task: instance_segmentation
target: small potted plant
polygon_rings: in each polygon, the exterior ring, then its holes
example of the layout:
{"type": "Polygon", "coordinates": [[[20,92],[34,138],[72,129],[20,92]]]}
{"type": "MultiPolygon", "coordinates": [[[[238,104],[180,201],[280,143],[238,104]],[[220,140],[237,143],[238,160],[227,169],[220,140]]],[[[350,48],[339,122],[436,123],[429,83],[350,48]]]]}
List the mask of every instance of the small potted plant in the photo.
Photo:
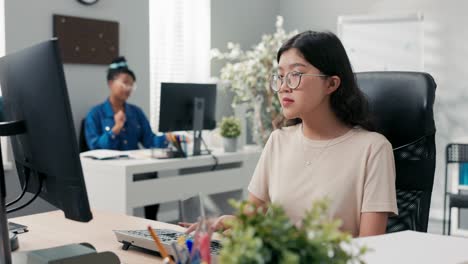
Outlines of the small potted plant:
{"type": "Polygon", "coordinates": [[[224,144],[224,151],[227,152],[235,152],[237,149],[237,140],[241,132],[240,121],[240,120],[234,117],[224,117],[221,122],[220,127],[220,133],[223,138],[224,144]]]}
{"type": "Polygon", "coordinates": [[[305,217],[299,225],[295,225],[290,221],[283,208],[277,204],[270,204],[265,214],[263,208],[257,208],[253,203],[229,201],[237,209],[236,218],[231,220],[227,223],[231,228],[229,233],[225,235],[222,241],[223,246],[220,255],[220,263],[239,264],[243,263],[262,264],[278,263],[293,264],[309,264],[318,263],[322,264],[335,263],[364,263],[363,258],[368,249],[364,246],[352,243],[350,234],[341,232],[339,228],[341,224],[340,220],[331,219],[328,215],[329,200],[315,200],[310,210],[306,212],[305,217]]]}

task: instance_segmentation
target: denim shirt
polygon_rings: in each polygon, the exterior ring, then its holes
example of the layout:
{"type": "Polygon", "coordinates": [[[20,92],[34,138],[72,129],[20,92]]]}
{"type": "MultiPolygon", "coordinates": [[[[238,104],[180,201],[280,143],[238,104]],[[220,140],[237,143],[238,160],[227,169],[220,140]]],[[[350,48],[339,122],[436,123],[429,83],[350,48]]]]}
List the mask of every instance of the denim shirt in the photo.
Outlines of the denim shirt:
{"type": "Polygon", "coordinates": [[[150,148],[154,147],[158,148],[167,147],[167,143],[164,135],[156,136],[152,131],[149,123],[143,111],[138,107],[131,104],[125,103],[125,109],[126,121],[118,136],[111,131],[115,124],[114,117],[114,113],[109,98],[106,101],[92,108],[85,120],[85,135],[88,146],[91,150],[96,149],[131,150],[139,149],[138,144],[139,142],[146,148],[150,148]]]}

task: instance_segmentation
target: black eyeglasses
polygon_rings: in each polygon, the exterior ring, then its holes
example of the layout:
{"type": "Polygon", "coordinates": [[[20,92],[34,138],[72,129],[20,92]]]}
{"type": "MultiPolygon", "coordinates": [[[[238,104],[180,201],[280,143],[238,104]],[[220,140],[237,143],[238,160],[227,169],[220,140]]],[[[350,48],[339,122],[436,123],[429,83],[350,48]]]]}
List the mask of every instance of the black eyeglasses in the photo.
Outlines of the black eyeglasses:
{"type": "Polygon", "coordinates": [[[288,73],[287,72],[286,76],[282,77],[276,74],[273,74],[270,79],[270,86],[273,91],[278,92],[283,84],[285,78],[287,86],[292,89],[296,89],[300,84],[302,76],[326,77],[328,77],[328,75],[320,74],[309,74],[293,71],[288,73]]]}

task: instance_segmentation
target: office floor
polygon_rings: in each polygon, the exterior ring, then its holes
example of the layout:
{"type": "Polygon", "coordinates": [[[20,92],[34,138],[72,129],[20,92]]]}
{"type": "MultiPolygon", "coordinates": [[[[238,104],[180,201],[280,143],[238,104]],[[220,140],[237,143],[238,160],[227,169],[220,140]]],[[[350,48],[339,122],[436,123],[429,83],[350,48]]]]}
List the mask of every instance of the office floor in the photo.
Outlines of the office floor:
{"type": "MultiPolygon", "coordinates": [[[[193,197],[182,202],[184,213],[183,211],[182,216],[179,212],[179,204],[177,201],[164,203],[160,205],[158,216],[159,221],[170,223],[177,223],[181,220],[180,217],[183,217],[182,221],[189,222],[196,222],[200,213],[200,201],[198,197],[193,197]]],[[[243,195],[242,191],[231,191],[233,192],[228,192],[210,195],[209,198],[205,196],[204,200],[205,214],[210,217],[214,217],[225,214],[232,214],[236,212],[229,203],[230,199],[238,200],[245,199],[243,195]]],[[[143,208],[136,208],[134,211],[134,215],[140,217],[144,217],[144,213],[143,208]]]]}

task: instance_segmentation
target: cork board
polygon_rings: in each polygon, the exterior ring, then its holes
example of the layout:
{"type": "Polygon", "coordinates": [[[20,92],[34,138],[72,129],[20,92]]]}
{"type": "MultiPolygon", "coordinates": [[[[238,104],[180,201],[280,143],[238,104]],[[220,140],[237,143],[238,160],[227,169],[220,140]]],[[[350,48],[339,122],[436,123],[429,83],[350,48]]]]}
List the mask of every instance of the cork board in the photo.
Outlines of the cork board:
{"type": "Polygon", "coordinates": [[[119,53],[119,26],[118,22],[91,19],[53,14],[53,33],[55,38],[57,36],[62,58],[64,63],[86,64],[96,64],[100,65],[109,64],[119,53]]]}

